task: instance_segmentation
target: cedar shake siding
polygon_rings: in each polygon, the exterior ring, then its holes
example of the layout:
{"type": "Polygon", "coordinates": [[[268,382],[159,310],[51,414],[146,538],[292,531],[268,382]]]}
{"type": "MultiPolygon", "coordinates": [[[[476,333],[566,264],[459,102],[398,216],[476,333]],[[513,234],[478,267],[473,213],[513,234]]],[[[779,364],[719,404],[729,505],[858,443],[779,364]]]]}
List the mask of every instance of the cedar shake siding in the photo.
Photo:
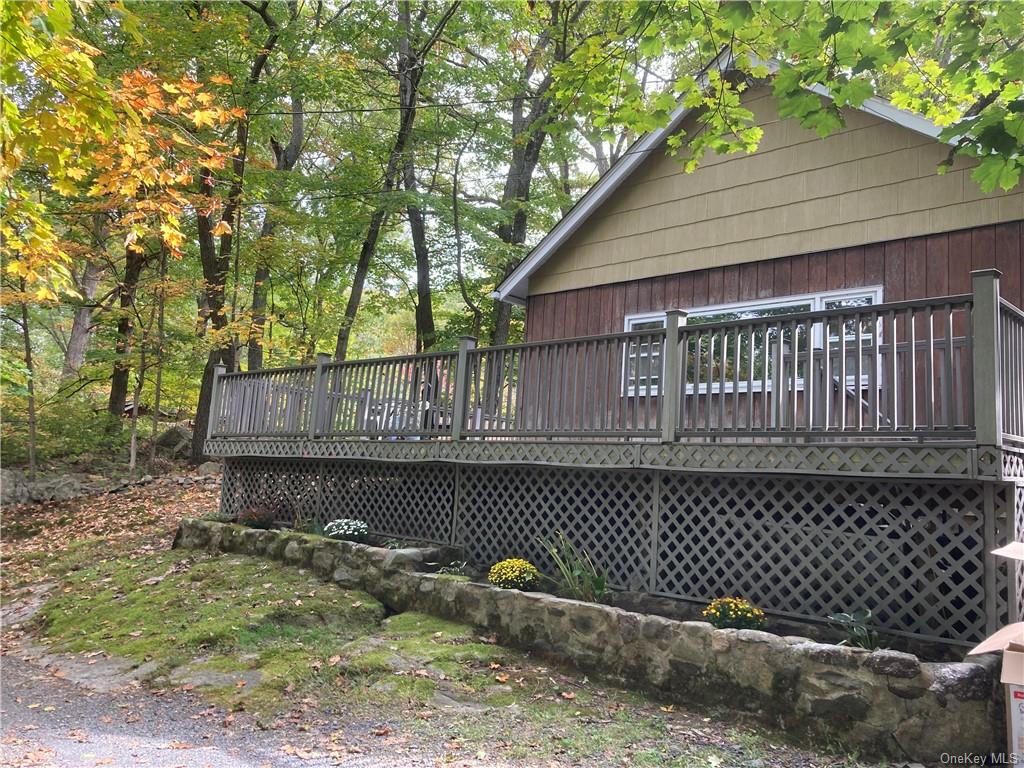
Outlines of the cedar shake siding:
{"type": "Polygon", "coordinates": [[[881,285],[885,302],[971,292],[970,271],[994,266],[1002,271],[1001,295],[1018,307],[1024,306],[1024,222],[1019,220],[1007,223],[773,259],[530,296],[527,305],[527,338],[531,341],[621,332],[626,315],[674,308],[687,309],[718,304],[881,285]]]}
{"type": "MultiPolygon", "coordinates": [[[[765,132],[757,153],[707,156],[693,174],[686,174],[679,159],[668,155],[661,144],[628,177],[529,278],[528,295],[553,293],[717,267],[778,259],[800,253],[823,253],[881,242],[892,243],[930,235],[1019,220],[1024,216],[1024,191],[982,193],[970,177],[973,161],[959,156],[946,174],[937,175],[937,165],[951,152],[948,145],[860,109],[844,109],[846,127],[823,140],[793,120],[780,120],[768,88],[755,88],[744,100],[765,132]]],[[[847,269],[860,270],[856,253],[847,269]]],[[[886,299],[899,297],[901,289],[896,286],[886,299]]],[[[775,278],[758,285],[767,292],[775,278]]],[[[736,278],[734,273],[724,272],[723,281],[736,278]]],[[[692,127],[692,118],[685,118],[683,128],[692,127]]],[[[925,259],[942,258],[929,250],[925,259]]],[[[966,249],[959,244],[955,253],[961,256],[966,249]]],[[[908,266],[905,277],[915,277],[908,266]]]]}

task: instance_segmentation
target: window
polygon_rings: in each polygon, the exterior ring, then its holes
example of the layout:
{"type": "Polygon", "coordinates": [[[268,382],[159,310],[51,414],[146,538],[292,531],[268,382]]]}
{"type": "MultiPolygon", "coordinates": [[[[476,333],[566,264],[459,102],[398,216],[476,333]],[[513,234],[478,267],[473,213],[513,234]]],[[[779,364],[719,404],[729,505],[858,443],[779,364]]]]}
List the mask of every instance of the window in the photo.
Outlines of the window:
{"type": "Polygon", "coordinates": [[[630,339],[626,348],[626,359],[624,369],[624,391],[627,396],[639,395],[646,396],[656,396],[660,380],[661,368],[661,344],[659,336],[645,337],[641,334],[646,331],[657,331],[665,327],[665,315],[661,313],[650,315],[637,315],[627,318],[626,331],[639,334],[635,339],[630,339]]]}
{"type": "MultiPolygon", "coordinates": [[[[845,308],[868,307],[882,301],[882,288],[877,287],[775,298],[770,300],[736,303],[696,308],[687,312],[686,324],[691,326],[718,323],[735,323],[779,316],[845,308]]],[[[739,391],[760,390],[764,381],[771,378],[765,375],[766,355],[775,346],[778,331],[772,326],[756,326],[751,340],[744,340],[739,354],[723,362],[713,353],[710,361],[713,383],[725,379],[725,391],[732,391],[737,378],[739,391]],[[736,366],[740,369],[738,377],[733,375],[736,366]],[[728,367],[723,376],[722,364],[728,367]]],[[[660,342],[647,343],[641,338],[629,341],[624,368],[624,395],[657,395],[661,364],[660,342]]],[[[817,322],[782,328],[783,342],[788,347],[806,350],[808,329],[811,335],[810,342],[818,350],[824,346],[824,323],[817,322]]],[[[665,327],[665,314],[660,312],[626,316],[625,330],[632,333],[665,327]]],[[[697,339],[693,339],[687,353],[687,360],[707,360],[707,338],[703,337],[701,351],[696,350],[697,339]]],[[[879,330],[868,320],[863,320],[859,332],[862,339],[869,340],[878,335],[879,330]]],[[[844,341],[848,343],[857,339],[856,319],[851,318],[844,323],[844,341]]],[[[829,348],[834,350],[839,342],[839,322],[832,322],[828,329],[829,348]]],[[[688,370],[687,380],[707,381],[706,370],[696,377],[688,370]]],[[[802,362],[797,361],[797,388],[802,387],[802,362]]],[[[722,386],[717,383],[711,385],[711,392],[718,392],[722,386]]],[[[708,384],[700,383],[699,391],[708,392],[708,384]]],[[[695,385],[689,383],[687,391],[692,391],[695,385]]]]}

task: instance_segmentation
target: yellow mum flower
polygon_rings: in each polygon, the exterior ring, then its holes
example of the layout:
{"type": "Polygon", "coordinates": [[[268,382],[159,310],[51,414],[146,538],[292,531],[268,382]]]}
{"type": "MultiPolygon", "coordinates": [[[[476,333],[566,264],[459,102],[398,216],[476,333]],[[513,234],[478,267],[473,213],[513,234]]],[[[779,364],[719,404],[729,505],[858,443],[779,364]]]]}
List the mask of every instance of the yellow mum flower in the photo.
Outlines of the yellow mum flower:
{"type": "Polygon", "coordinates": [[[512,558],[498,562],[491,567],[488,576],[489,583],[502,588],[527,590],[536,587],[542,577],[539,571],[530,561],[519,558],[512,558]]]}

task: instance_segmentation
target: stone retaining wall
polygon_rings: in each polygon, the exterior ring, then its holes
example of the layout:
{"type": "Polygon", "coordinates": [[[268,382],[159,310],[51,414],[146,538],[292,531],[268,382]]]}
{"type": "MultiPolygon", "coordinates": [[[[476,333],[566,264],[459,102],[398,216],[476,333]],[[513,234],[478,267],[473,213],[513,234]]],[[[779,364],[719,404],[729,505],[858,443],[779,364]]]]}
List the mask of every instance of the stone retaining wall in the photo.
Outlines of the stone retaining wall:
{"type": "Polygon", "coordinates": [[[508,644],[547,652],[632,686],[656,689],[679,702],[716,704],[756,713],[791,732],[829,739],[865,754],[924,762],[940,762],[944,755],[981,755],[1000,750],[1003,738],[1002,696],[996,655],[970,663],[928,663],[910,654],[886,650],[873,652],[751,630],[719,630],[704,622],[681,621],[537,593],[501,589],[448,576],[419,572],[424,564],[446,559],[444,550],[416,549],[389,550],[284,531],[263,531],[208,521],[186,520],[179,529],[174,546],[264,556],[311,569],[318,575],[349,588],[363,589],[396,611],[415,610],[487,628],[508,644]]]}

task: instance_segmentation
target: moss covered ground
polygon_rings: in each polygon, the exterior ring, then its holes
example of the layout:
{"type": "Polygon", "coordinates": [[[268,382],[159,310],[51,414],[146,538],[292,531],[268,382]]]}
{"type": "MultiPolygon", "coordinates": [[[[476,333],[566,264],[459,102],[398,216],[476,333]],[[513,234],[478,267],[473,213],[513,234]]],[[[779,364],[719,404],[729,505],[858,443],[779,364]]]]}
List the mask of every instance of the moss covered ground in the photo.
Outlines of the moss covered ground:
{"type": "Polygon", "coordinates": [[[335,723],[376,723],[374,733],[441,743],[453,754],[530,765],[745,766],[842,764],[850,758],[811,756],[754,726],[718,714],[696,713],[591,679],[550,661],[501,646],[473,628],[412,612],[390,616],[372,596],[318,581],[311,573],[257,558],[160,549],[90,561],[82,556],[92,545],[81,544],[48,564],[60,583],[34,620],[35,630],[59,651],[88,654],[100,651],[144,665],[146,682],[155,688],[193,687],[228,709],[247,711],[263,725],[277,727],[283,719],[320,718],[335,723]]]}
{"type": "Polygon", "coordinates": [[[745,767],[853,765],[851,757],[797,748],[761,725],[720,712],[692,710],[597,680],[545,658],[502,646],[475,628],[416,613],[391,615],[369,595],[321,582],[310,573],[262,559],[168,549],[179,518],[206,514],[216,509],[216,489],[148,485],[104,496],[4,510],[2,559],[2,602],[45,599],[22,639],[5,636],[6,647],[27,640],[91,663],[103,654],[138,665],[135,674],[152,692],[168,696],[181,689],[194,690],[258,728],[273,728],[275,733],[345,762],[345,755],[374,755],[380,765],[390,765],[398,754],[440,754],[437,765],[745,767]]]}

